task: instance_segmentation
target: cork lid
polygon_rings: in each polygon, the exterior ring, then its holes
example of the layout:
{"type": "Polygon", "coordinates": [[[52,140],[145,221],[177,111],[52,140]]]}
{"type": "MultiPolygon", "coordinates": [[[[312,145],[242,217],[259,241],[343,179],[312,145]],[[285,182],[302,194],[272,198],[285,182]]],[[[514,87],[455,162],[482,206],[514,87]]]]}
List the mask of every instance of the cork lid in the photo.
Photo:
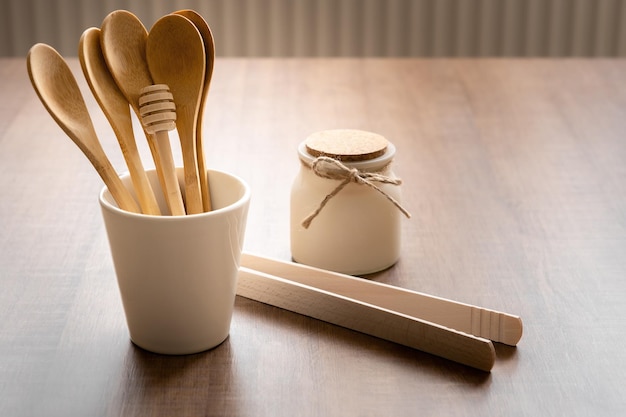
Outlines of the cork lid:
{"type": "Polygon", "coordinates": [[[343,161],[365,161],[380,157],[385,153],[389,144],[386,138],[381,135],[374,133],[360,130],[350,129],[337,129],[318,132],[311,135],[305,140],[305,144],[307,152],[314,157],[325,156],[331,157],[343,161]]]}

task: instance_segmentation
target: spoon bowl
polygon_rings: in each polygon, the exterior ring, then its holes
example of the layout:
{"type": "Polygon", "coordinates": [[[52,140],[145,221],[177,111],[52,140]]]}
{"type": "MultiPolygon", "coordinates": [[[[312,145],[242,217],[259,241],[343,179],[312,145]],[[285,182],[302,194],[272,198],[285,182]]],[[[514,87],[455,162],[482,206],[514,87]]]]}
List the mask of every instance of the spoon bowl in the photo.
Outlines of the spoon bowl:
{"type": "Polygon", "coordinates": [[[47,110],[57,123],[87,157],[102,179],[121,209],[133,212],[139,213],[140,209],[132,196],[122,183],[106,155],[98,139],[86,105],[78,84],[66,62],[56,50],[48,45],[40,43],[34,45],[30,50],[27,56],[27,69],[33,87],[47,110]]]}
{"type": "Polygon", "coordinates": [[[148,33],[141,21],[133,14],[124,10],[116,10],[107,15],[102,23],[101,32],[101,48],[107,65],[113,78],[121,91],[134,110],[138,111],[138,102],[141,89],[153,84],[145,59],[145,50],[148,33]]]}

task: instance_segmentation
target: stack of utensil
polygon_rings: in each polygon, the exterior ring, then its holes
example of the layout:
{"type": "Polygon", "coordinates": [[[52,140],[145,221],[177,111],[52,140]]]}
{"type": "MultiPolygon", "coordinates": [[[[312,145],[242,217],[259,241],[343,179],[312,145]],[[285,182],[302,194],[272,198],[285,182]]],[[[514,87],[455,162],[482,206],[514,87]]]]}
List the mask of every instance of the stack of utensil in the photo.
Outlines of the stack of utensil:
{"type": "MultiPolygon", "coordinates": [[[[78,84],[64,59],[50,46],[36,43],[27,56],[28,71],[32,84],[47,110],[91,162],[121,209],[149,215],[184,215],[211,211],[211,202],[203,150],[202,116],[213,69],[215,50],[210,28],[202,17],[192,10],[183,10],[160,18],[148,32],[139,19],[128,11],[119,10],[111,13],[104,19],[101,28],[89,28],[82,34],[79,44],[80,64],[91,90],[115,132],[131,177],[134,195],[123,185],[100,144],[78,84]],[[140,159],[134,135],[130,108],[140,120],[153,158],[169,213],[162,214],[140,159]],[[167,132],[177,128],[182,153],[184,177],[181,191],[167,132]]],[[[492,341],[514,346],[521,339],[523,327],[521,319],[517,316],[302,265],[243,254],[236,294],[421,350],[485,371],[490,371],[496,358],[492,341]]]]}
{"type": "Polygon", "coordinates": [[[215,56],[214,40],[209,26],[202,16],[192,10],[181,10],[159,18],[149,32],[137,16],[126,10],[117,10],[106,16],[100,29],[93,27],[84,31],[79,41],[78,52],[82,70],[92,93],[112,127],[121,148],[134,187],[134,196],[124,187],[106,155],[98,138],[78,84],[65,60],[53,47],[42,43],[32,46],[27,57],[28,72],[34,88],[49,113],[87,157],[102,179],[120,208],[132,212],[150,215],[176,215],[195,214],[211,211],[211,200],[205,160],[202,133],[203,113],[212,75],[215,56]],[[142,123],[169,213],[162,213],[151,185],[147,178],[134,135],[130,108],[142,123]],[[183,186],[181,191],[174,161],[168,132],[177,129],[183,162],[183,186]]]}

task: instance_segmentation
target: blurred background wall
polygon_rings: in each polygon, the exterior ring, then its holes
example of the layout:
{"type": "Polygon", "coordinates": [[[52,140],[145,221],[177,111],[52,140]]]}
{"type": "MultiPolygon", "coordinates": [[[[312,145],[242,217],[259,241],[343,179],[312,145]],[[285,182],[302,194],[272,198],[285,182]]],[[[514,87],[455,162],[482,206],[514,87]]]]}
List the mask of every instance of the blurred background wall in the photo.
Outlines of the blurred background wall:
{"type": "Polygon", "coordinates": [[[24,56],[35,42],[49,43],[65,56],[76,56],[77,43],[82,31],[91,26],[99,26],[106,15],[115,9],[126,9],[136,14],[148,28],[161,16],[177,9],[191,8],[203,15],[211,27],[216,41],[218,56],[452,56],[527,56],[537,57],[560,56],[626,56],[626,0],[0,0],[0,56],[24,56]]]}

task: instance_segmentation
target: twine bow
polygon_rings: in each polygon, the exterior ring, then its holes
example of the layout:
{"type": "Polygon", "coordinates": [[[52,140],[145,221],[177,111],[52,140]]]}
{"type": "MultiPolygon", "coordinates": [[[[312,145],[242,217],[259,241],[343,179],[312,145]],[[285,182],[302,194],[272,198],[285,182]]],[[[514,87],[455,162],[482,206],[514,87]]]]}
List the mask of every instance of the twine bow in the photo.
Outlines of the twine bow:
{"type": "Polygon", "coordinates": [[[394,185],[398,186],[402,183],[401,179],[394,178],[373,172],[362,172],[355,168],[350,168],[338,160],[324,156],[320,156],[315,159],[311,165],[312,170],[318,177],[329,179],[342,181],[332,192],[328,194],[314,211],[302,221],[302,226],[307,230],[313,220],[322,210],[329,201],[334,197],[348,184],[352,182],[367,186],[381,193],[384,197],[398,208],[407,218],[411,217],[410,213],[396,200],[376,185],[375,182],[394,185]]]}

